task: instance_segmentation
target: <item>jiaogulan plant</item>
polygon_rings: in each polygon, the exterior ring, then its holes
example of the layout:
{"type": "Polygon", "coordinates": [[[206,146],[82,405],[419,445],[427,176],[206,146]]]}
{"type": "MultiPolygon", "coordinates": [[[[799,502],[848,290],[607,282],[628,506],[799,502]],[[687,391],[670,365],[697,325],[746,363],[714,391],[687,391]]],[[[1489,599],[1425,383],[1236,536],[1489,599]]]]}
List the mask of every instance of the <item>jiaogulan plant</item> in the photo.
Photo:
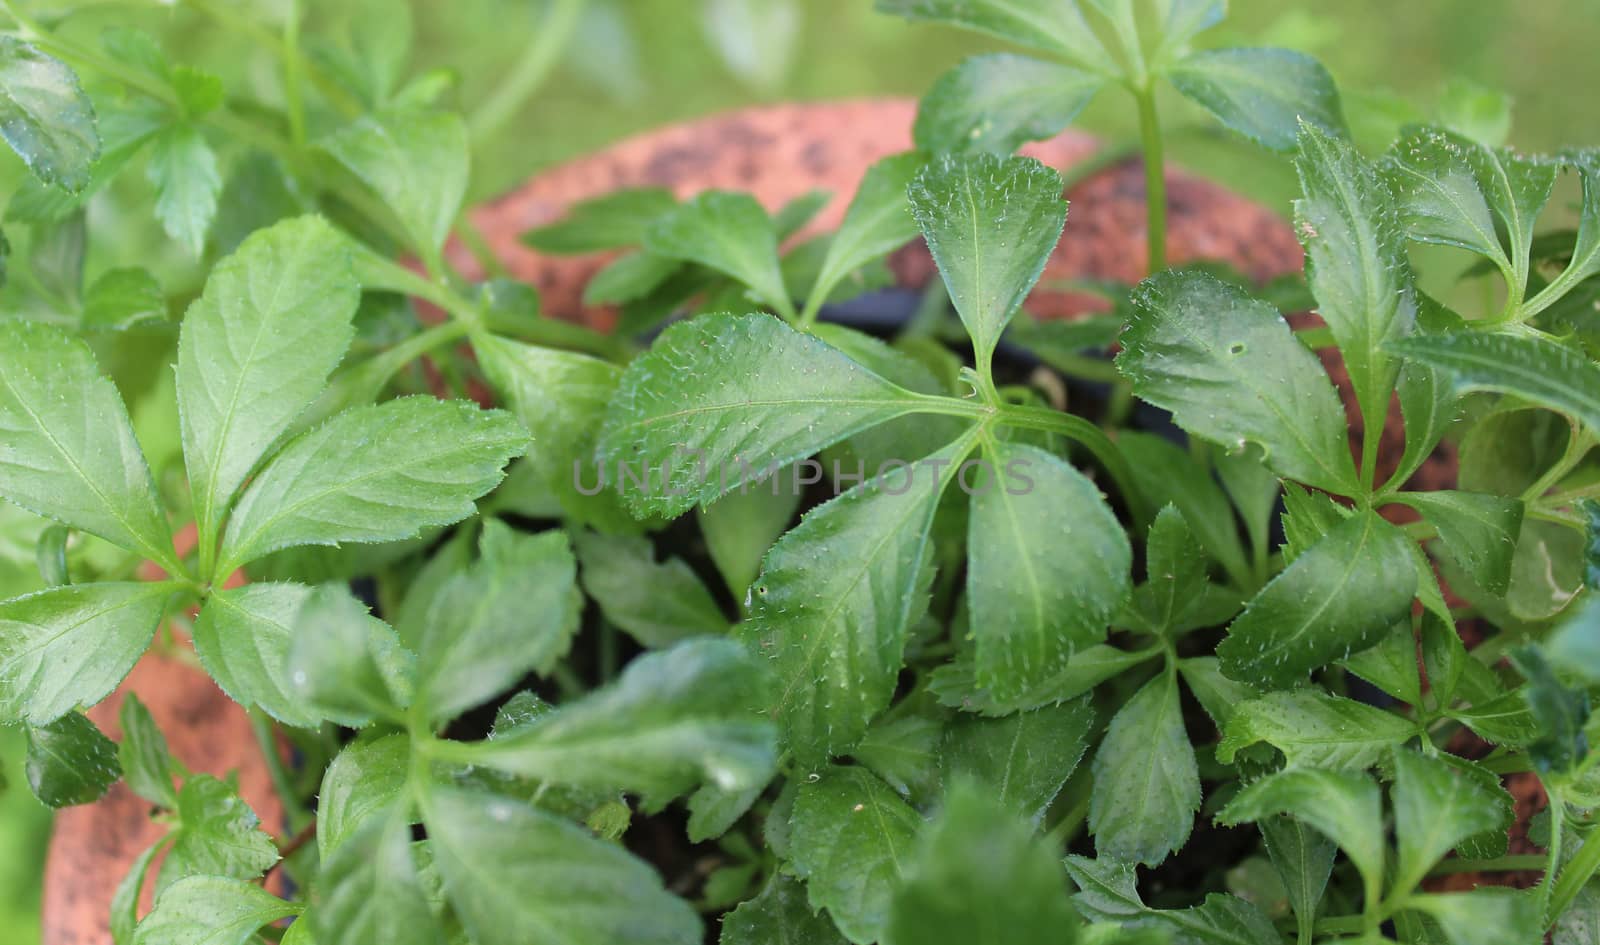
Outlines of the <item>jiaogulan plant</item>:
{"type": "Polygon", "coordinates": [[[411,76],[405,4],[327,23],[290,0],[275,20],[209,1],[193,6],[274,52],[282,101],[243,99],[131,27],[83,33],[1,1],[13,28],[0,37],[0,132],[32,172],[4,216],[19,243],[0,331],[0,528],[28,535],[45,589],[0,602],[0,719],[28,729],[30,789],[52,807],[95,801],[120,778],[166,828],[117,890],[110,927],[118,944],[723,945],[1212,945],[1592,943],[1600,921],[1600,763],[1600,603],[1600,152],[1526,156],[1440,126],[1410,129],[1383,155],[1349,142],[1327,72],[1296,52],[1187,48],[1224,11],[1219,0],[882,0],[887,11],[979,29],[1068,61],[985,55],[957,67],[921,103],[916,150],[873,165],[833,235],[797,241],[823,196],[768,211],[745,193],[618,190],[524,237],[546,253],[625,249],[587,285],[587,300],[621,307],[612,336],[542,316],[534,290],[501,277],[470,283],[445,260],[445,240],[482,243],[461,215],[473,139],[438,71],[411,76]],[[1165,267],[1161,152],[1151,83],[1158,75],[1257,142],[1290,152],[1302,187],[1292,213],[1307,265],[1294,322],[1222,266],[1165,267]],[[1016,318],[1068,222],[1061,175],[1012,149],[1056,132],[1108,81],[1139,99],[1150,185],[1150,275],[1109,314],[1055,327],[1016,318]],[[251,714],[286,820],[263,825],[227,779],[185,769],[137,697],[124,697],[117,744],[86,716],[149,650],[196,663],[251,714]],[[830,304],[886,283],[885,256],[921,237],[941,276],[902,330],[871,335],[828,319],[830,304]],[[89,205],[107,187],[140,194],[174,244],[84,284],[89,205]],[[1116,381],[1182,435],[1131,425],[1127,404],[1084,415],[1057,409],[1015,352],[1116,381]],[[1457,311],[1418,288],[1412,242],[1468,253],[1483,310],[1457,311]],[[1446,437],[1460,452],[1456,489],[1430,488],[1415,475],[1446,437]],[[156,281],[156,253],[185,252],[204,277],[191,291],[156,281]],[[1505,788],[1513,777],[1549,800],[1536,816],[1505,788]]]}

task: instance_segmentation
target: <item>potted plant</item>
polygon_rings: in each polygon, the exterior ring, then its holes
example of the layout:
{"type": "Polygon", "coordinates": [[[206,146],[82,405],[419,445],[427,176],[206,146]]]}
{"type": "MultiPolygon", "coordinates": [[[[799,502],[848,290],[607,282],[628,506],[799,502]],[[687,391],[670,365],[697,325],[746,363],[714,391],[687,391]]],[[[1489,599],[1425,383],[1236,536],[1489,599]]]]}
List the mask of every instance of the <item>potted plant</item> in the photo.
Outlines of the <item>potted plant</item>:
{"type": "MultiPolygon", "coordinates": [[[[675,180],[635,144],[598,159],[632,186],[547,202],[561,172],[458,227],[469,159],[464,126],[394,54],[304,56],[297,18],[285,23],[282,124],[224,99],[216,82],[123,32],[100,53],[13,9],[20,34],[6,37],[10,141],[39,179],[12,206],[34,229],[27,278],[57,317],[0,320],[0,496],[56,522],[35,539],[46,589],[0,603],[0,708],[30,731],[30,787],[49,804],[90,802],[121,779],[119,810],[153,835],[115,894],[108,925],[118,942],[663,942],[1319,941],[1520,942],[1580,934],[1592,906],[1594,757],[1586,742],[1597,630],[1583,590],[1599,381],[1584,317],[1600,266],[1593,156],[1530,159],[1442,129],[1417,130],[1376,160],[1343,140],[1333,85],[1313,62],[1276,50],[1188,52],[1221,7],[915,2],[885,7],[993,32],[1061,59],[984,58],[961,65],[920,104],[915,151],[845,160],[849,205],[820,238],[802,235],[823,204],[790,175],[675,180]],[[1170,80],[1232,128],[1291,152],[1304,186],[1294,229],[1309,263],[1305,284],[1259,212],[1218,198],[1216,220],[1174,219],[1172,234],[1268,232],[1268,244],[1208,265],[1170,247],[1152,82],[1170,80]],[[1051,265],[1068,214],[1061,174],[1014,147],[1056,134],[1100,85],[1125,85],[1142,109],[1143,177],[1149,216],[1114,266],[1051,265]],[[148,272],[113,269],[83,290],[50,264],[82,237],[82,200],[146,147],[167,231],[208,255],[204,285],[174,325],[148,272]],[[266,750],[240,783],[181,764],[141,700],[122,698],[116,744],[82,710],[111,694],[153,640],[169,660],[192,658],[237,705],[266,750]],[[1476,252],[1505,288],[1493,311],[1469,319],[1418,291],[1407,254],[1413,240],[1476,252]],[[539,263],[547,297],[617,307],[612,334],[550,318],[529,285],[495,273],[510,235],[539,223],[524,239],[542,253],[625,249],[603,265],[539,263]],[[174,414],[135,426],[90,343],[113,355],[144,341],[173,371],[174,414]],[[1507,852],[1514,807],[1501,778],[1526,771],[1550,797],[1534,854],[1507,852]],[[1102,313],[1061,323],[1016,318],[1036,288],[1100,297],[1102,313]],[[1535,239],[1535,220],[1563,172],[1582,185],[1578,230],[1535,239]],[[920,238],[938,272],[896,318],[894,292],[824,318],[832,303],[931,273],[899,248],[920,238]],[[212,130],[270,153],[236,161],[242,207],[216,198],[212,130]],[[1412,477],[1447,432],[1461,444],[1460,487],[1419,489],[1412,477]],[[108,75],[128,96],[90,99],[72,69],[108,75]],[[458,228],[478,247],[479,279],[445,241],[458,228]],[[1446,873],[1480,875],[1483,889],[1441,891],[1446,873]],[[1537,873],[1532,890],[1492,884],[1503,871],[1537,873]],[[1317,351],[1348,378],[1343,402],[1317,351]]],[[[694,132],[804,116],[792,111],[735,117],[694,132]]]]}

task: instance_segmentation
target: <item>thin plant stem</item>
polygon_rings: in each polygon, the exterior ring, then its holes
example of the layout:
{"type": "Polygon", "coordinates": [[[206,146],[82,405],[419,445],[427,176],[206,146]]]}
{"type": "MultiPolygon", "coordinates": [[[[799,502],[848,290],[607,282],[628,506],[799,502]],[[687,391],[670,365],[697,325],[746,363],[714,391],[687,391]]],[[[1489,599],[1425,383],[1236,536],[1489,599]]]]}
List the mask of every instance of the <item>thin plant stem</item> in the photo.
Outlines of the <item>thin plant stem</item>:
{"type": "Polygon", "coordinates": [[[469,133],[475,142],[494,134],[512,118],[549,75],[570,38],[576,29],[587,0],[553,0],[538,34],[511,72],[491,96],[480,104],[468,120],[469,133]]]}
{"type": "Polygon", "coordinates": [[[1153,90],[1148,85],[1136,91],[1145,174],[1147,211],[1147,249],[1148,271],[1154,273],[1166,268],[1166,231],[1167,213],[1164,168],[1164,149],[1153,90]]]}

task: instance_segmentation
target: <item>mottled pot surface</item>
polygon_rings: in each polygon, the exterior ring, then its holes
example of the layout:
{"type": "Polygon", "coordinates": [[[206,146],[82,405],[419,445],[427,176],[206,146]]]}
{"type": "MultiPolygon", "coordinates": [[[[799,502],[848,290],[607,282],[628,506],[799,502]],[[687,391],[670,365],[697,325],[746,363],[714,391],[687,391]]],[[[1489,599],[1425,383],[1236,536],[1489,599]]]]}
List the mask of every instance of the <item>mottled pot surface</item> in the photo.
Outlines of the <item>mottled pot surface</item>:
{"type": "MultiPolygon", "coordinates": [[[[551,168],[516,191],[476,209],[472,218],[513,276],[539,287],[547,312],[607,327],[613,314],[581,309],[581,290],[604,258],[543,256],[518,242],[521,232],[561,218],[572,203],[622,187],[657,185],[686,197],[706,188],[746,189],[771,209],[819,187],[835,195],[811,227],[817,233],[836,227],[865,169],[878,158],[909,148],[914,102],[894,99],[759,107],[707,118],[631,138],[594,155],[551,168]]],[[[108,913],[113,890],[136,856],[159,835],[145,804],[119,783],[102,802],[61,812],[47,863],[44,904],[45,945],[104,945],[109,942],[108,913]]],[[[281,833],[281,812],[245,715],[198,670],[169,659],[146,657],[116,695],[90,712],[97,723],[115,737],[121,693],[134,690],[148,704],[179,758],[193,770],[219,775],[238,769],[242,792],[271,832],[281,833]]],[[[1289,224],[1272,212],[1191,176],[1176,171],[1168,174],[1170,256],[1174,262],[1219,258],[1261,281],[1300,268],[1302,255],[1289,224]]],[[[1071,189],[1067,229],[1044,274],[1045,281],[1083,277],[1135,282],[1146,268],[1143,168],[1132,160],[1098,173],[1071,189]]],[[[1090,157],[1099,145],[1089,136],[1070,132],[1024,151],[1061,170],[1090,157]]],[[[1043,289],[1030,300],[1028,308],[1041,317],[1068,316],[1094,307],[1091,299],[1043,289]]],[[[922,285],[935,272],[925,250],[917,245],[897,255],[893,267],[904,285],[922,285]]],[[[468,275],[477,271],[471,256],[457,246],[450,257],[468,275]]]]}

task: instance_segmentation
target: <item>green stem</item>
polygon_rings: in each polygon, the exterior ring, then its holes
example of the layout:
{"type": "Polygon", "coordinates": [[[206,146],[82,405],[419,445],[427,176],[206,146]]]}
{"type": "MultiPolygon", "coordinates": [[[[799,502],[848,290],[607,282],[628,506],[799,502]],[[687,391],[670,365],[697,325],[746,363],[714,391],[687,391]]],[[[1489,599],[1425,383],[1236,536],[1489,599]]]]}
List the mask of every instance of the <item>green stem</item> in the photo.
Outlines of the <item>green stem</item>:
{"type": "Polygon", "coordinates": [[[1461,858],[1446,860],[1440,863],[1430,871],[1429,876],[1439,876],[1466,873],[1491,872],[1506,872],[1543,870],[1547,864],[1547,858],[1540,854],[1515,854],[1495,858],[1478,860],[1461,858]]]}
{"type": "Polygon", "coordinates": [[[1166,201],[1163,145],[1153,90],[1147,85],[1134,93],[1138,103],[1139,124],[1145,170],[1147,213],[1147,250],[1148,272],[1154,273],[1166,268],[1166,201]]]}
{"type": "Polygon", "coordinates": [[[492,95],[478,106],[469,119],[468,126],[473,140],[477,141],[492,135],[511,119],[548,76],[578,24],[586,0],[554,0],[539,33],[510,74],[506,76],[492,95]]]}
{"type": "Polygon", "coordinates": [[[293,787],[293,779],[284,764],[282,756],[278,749],[273,723],[260,708],[251,708],[248,713],[252,730],[267,765],[271,782],[283,805],[289,834],[294,835],[311,822],[312,816],[293,787]]]}
{"type": "MultiPolygon", "coordinates": [[[[1561,856],[1564,839],[1564,823],[1566,819],[1566,811],[1564,802],[1559,790],[1547,784],[1548,809],[1551,815],[1551,839],[1547,850],[1548,860],[1545,875],[1540,884],[1539,893],[1543,907],[1543,913],[1549,920],[1560,914],[1560,909],[1552,908],[1554,904],[1553,895],[1557,871],[1561,863],[1561,856]]],[[[1599,842],[1588,846],[1600,846],[1599,842]]],[[[1572,889],[1574,895],[1577,889],[1572,889]]]]}
{"type": "Polygon", "coordinates": [[[286,7],[283,34],[282,58],[283,62],[285,105],[289,124],[291,141],[296,148],[304,148],[306,141],[306,125],[303,95],[302,57],[299,49],[301,12],[300,0],[289,0],[286,7]]]}
{"type": "Polygon", "coordinates": [[[1546,915],[1551,922],[1564,913],[1578,893],[1600,869],[1600,833],[1591,832],[1561,872],[1551,894],[1546,915]]]}
{"type": "Polygon", "coordinates": [[[1126,459],[1102,429],[1080,417],[1043,408],[1006,405],[999,410],[998,420],[1002,423],[1014,427],[1058,433],[1080,444],[1090,451],[1106,470],[1121,493],[1137,526],[1141,528],[1149,522],[1151,516],[1145,497],[1138,489],[1126,459]]]}

